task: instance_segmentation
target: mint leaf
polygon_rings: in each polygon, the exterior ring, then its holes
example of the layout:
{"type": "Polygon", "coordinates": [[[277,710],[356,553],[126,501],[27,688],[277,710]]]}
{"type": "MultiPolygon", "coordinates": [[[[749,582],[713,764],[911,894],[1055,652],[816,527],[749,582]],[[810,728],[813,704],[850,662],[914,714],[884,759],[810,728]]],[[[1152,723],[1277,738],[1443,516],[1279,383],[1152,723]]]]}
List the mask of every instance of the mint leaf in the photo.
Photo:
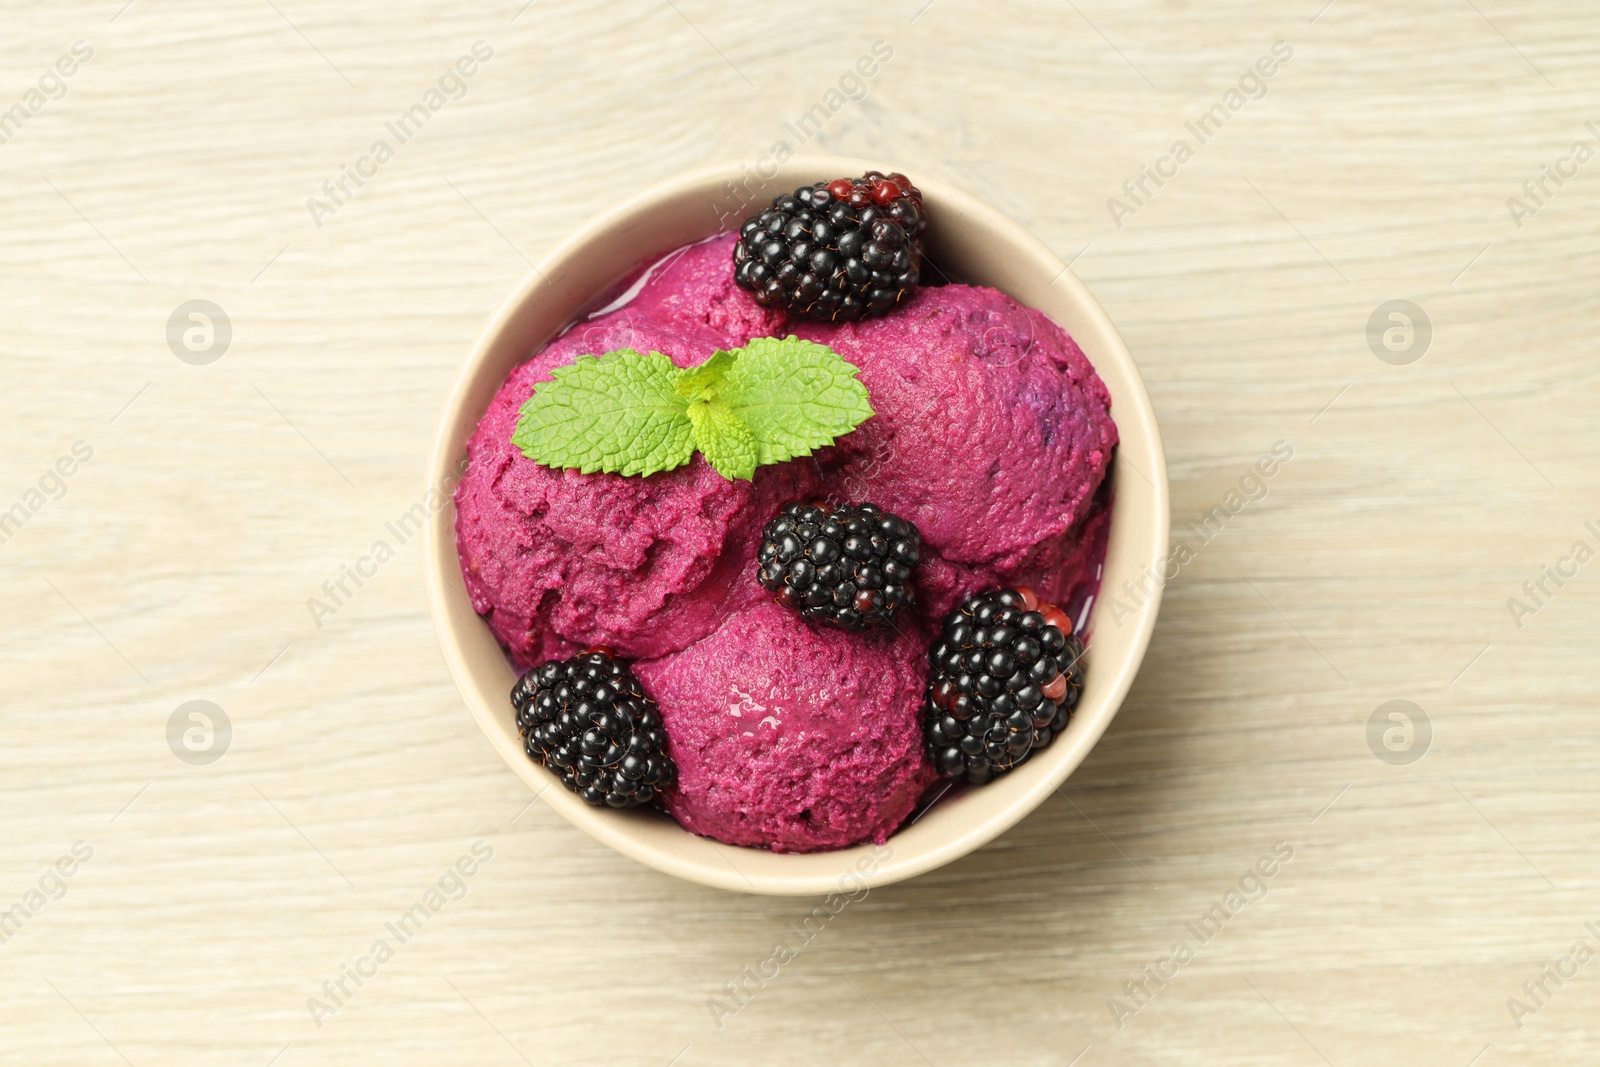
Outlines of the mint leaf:
{"type": "Polygon", "coordinates": [[[751,480],[758,466],[808,455],[854,429],[873,414],[865,387],[857,380],[858,369],[825,346],[791,336],[787,339],[755,338],[739,349],[715,352],[700,365],[680,370],[658,351],[643,355],[632,349],[579,357],[573,364],[552,370],[552,381],[539,384],[521,409],[511,442],[529,458],[549,467],[645,476],[689,463],[696,449],[727,480],[751,480]]]}
{"type": "Polygon", "coordinates": [[[690,401],[709,399],[720,385],[728,369],[737,359],[736,353],[717,349],[712,356],[697,366],[678,371],[679,376],[675,388],[678,396],[690,401]]]}
{"type": "Polygon", "coordinates": [[[857,380],[858,369],[825,346],[791,336],[787,339],[757,338],[749,341],[725,373],[716,394],[750,431],[756,442],[758,463],[763,465],[805,456],[851,431],[874,414],[864,385],[857,380]]]}
{"type": "Polygon", "coordinates": [[[604,471],[628,475],[646,475],[684,465],[693,457],[693,426],[686,412],[687,402],[674,389],[681,372],[659,351],[644,355],[627,348],[601,357],[580,356],[573,364],[552,370],[553,381],[538,384],[533,395],[523,404],[511,442],[529,458],[553,468],[575,468],[585,473],[604,471]]]}
{"type": "Polygon", "coordinates": [[[691,422],[694,445],[705,457],[708,463],[728,480],[751,480],[758,465],[758,450],[756,441],[750,430],[722,400],[713,398],[691,404],[686,412],[691,422]]]}

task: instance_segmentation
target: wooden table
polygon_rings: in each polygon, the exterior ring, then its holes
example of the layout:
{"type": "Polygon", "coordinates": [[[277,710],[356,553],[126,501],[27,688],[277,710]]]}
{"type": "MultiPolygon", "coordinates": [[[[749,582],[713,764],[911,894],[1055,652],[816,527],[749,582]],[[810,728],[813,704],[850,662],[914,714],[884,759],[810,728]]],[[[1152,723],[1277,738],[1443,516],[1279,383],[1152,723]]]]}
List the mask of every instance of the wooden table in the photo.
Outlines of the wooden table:
{"type": "Polygon", "coordinates": [[[1476,0],[1110,5],[908,3],[793,7],[630,3],[10,2],[0,91],[0,169],[6,413],[0,424],[5,595],[0,910],[0,1031],[0,1060],[21,1064],[965,1064],[1592,1064],[1600,1024],[1600,938],[1595,635],[1600,606],[1595,337],[1600,255],[1600,26],[1583,4],[1476,0]],[[1143,673],[1110,732],[1060,795],[981,853],[848,906],[733,1013],[710,1008],[814,903],[737,896],[676,882],[614,855],[535,804],[473,726],[443,666],[421,596],[419,545],[387,530],[421,496],[423,460],[446,388],[489,309],[556,240],[617,198],[708,159],[759,161],[782,139],[793,149],[876,156],[988,195],[1071,261],[1120,325],[1144,371],[1166,434],[1177,536],[1196,547],[1168,594],[1143,673]],[[335,612],[314,618],[307,604],[382,539],[396,550],[335,612]],[[1245,480],[1276,442],[1294,454],[1271,479],[1245,480]],[[890,53],[871,77],[848,76],[879,40],[890,53]],[[1204,543],[1188,521],[1221,506],[1204,543]]]}

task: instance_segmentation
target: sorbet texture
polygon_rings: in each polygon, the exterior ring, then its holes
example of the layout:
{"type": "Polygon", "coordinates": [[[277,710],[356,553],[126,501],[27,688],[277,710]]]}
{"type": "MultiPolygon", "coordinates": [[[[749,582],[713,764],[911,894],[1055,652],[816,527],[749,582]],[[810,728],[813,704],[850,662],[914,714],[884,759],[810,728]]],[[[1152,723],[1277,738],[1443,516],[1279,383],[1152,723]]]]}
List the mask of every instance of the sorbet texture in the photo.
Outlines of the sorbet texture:
{"type": "Polygon", "coordinates": [[[620,348],[662,352],[680,366],[697,364],[719,348],[732,348],[778,322],[733,285],[728,269],[718,276],[706,266],[709,246],[693,247],[653,275],[631,304],[573,328],[511,374],[496,394],[468,446],[469,468],[456,494],[458,548],[468,595],[521,669],[601,644],[628,658],[647,658],[678,650],[711,632],[731,608],[736,576],[749,571],[765,516],[795,499],[821,491],[813,464],[793,463],[761,468],[753,482],[728,482],[698,455],[686,466],[645,478],[553,470],[528,459],[510,442],[521,406],[552,370],[586,354],[600,354],[620,348]],[[734,333],[709,324],[710,319],[734,323],[734,333]]]}
{"type": "Polygon", "coordinates": [[[916,635],[892,633],[853,634],[811,627],[794,612],[768,599],[730,617],[716,632],[686,651],[635,667],[642,683],[658,702],[678,772],[677,784],[663,794],[664,805],[688,830],[731,843],[800,852],[844,847],[869,838],[881,843],[905,817],[935,774],[923,757],[919,714],[927,673],[926,645],[916,635]]]}
{"type": "Polygon", "coordinates": [[[1091,538],[1062,539],[1087,517],[1117,441],[1106,389],[1075,342],[1050,319],[989,288],[949,285],[922,289],[888,316],[842,325],[804,324],[796,332],[829,346],[859,368],[877,415],[837,444],[842,462],[830,482],[845,499],[867,500],[916,524],[934,556],[923,568],[919,588],[928,615],[938,619],[967,593],[1007,582],[1030,584],[1049,600],[1061,599],[1074,574],[1060,566],[1073,545],[1091,538]]]}

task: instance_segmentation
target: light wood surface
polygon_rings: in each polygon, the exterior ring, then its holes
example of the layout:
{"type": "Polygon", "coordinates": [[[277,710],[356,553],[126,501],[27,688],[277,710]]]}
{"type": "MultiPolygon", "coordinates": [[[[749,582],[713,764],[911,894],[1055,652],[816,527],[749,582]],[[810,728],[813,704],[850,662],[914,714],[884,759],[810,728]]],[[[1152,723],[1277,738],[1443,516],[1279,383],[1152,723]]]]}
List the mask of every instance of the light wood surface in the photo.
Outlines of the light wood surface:
{"type": "Polygon", "coordinates": [[[1600,1016],[1600,962],[1560,963],[1579,939],[1600,950],[1595,658],[1600,562],[1590,562],[1518,621],[1506,603],[1581,540],[1600,550],[1594,352],[1600,253],[1600,161],[1587,161],[1518,226],[1505,203],[1583,140],[1600,149],[1600,23],[1584,4],[1490,0],[1177,3],[794,5],[347,2],[9,3],[0,108],[19,102],[79,39],[94,52],[0,149],[4,203],[0,510],[20,502],[29,520],[0,545],[7,606],[0,650],[0,908],[41,903],[0,947],[0,1062],[96,1064],[1155,1064],[1592,1064],[1600,1016]],[[758,160],[881,39],[894,53],[806,148],[879,157],[988,195],[1076,265],[1138,357],[1164,428],[1178,538],[1280,440],[1294,456],[1173,579],[1144,671],[1114,726],[1062,793],[993,845],[947,868],[848,905],[733,1014],[707,1007],[810,914],[814,902],[737,896],[678,883],[611,854],[534,803],[471,723],[445,672],[422,601],[419,550],[385,529],[421,497],[423,460],[447,383],[488,312],[538,257],[587,215],[655,180],[712,159],[758,160]],[[307,207],[481,40],[493,56],[320,227],[307,207]],[[200,298],[226,310],[232,343],[207,366],[176,359],[165,333],[174,308],[200,298]],[[1368,347],[1368,316],[1401,298],[1425,310],[1433,337],[1421,361],[1393,366],[1368,347]],[[233,724],[223,758],[193,766],[168,747],[168,719],[187,700],[213,701],[233,724]],[[1432,728],[1426,756],[1406,765],[1375,756],[1367,723],[1391,699],[1415,702],[1432,728]],[[1281,842],[1294,854],[1204,943],[1188,929],[1281,842]],[[319,626],[306,603],[383,538],[397,551],[319,626]],[[1195,152],[1120,225],[1106,203],[1182,137],[1195,152]],[[398,947],[320,1027],[307,1004],[383,937],[398,947]],[[1122,988],[1184,940],[1196,953],[1141,1006],[1122,988]],[[1226,94],[1278,40],[1294,53],[1235,114],[1226,94]],[[387,929],[441,881],[464,888],[403,943],[387,929]],[[1522,988],[1548,965],[1578,971],[1535,1001],[1522,988]],[[1185,128],[1220,101],[1230,117],[1203,145],[1185,128]],[[93,456],[58,483],[46,474],[81,441],[93,456]]]}

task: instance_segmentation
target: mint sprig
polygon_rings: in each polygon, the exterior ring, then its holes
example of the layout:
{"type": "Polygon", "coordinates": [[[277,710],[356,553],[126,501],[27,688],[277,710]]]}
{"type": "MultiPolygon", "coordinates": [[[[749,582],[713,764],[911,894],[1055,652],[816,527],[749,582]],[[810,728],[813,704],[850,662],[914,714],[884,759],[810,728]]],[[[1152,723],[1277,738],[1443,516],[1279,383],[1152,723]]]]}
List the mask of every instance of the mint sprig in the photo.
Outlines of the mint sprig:
{"type": "Polygon", "coordinates": [[[581,355],[574,364],[552,370],[552,381],[539,384],[522,407],[512,441],[528,458],[550,467],[643,476],[687,464],[697,449],[728,480],[750,480],[759,466],[808,455],[854,429],[873,414],[866,389],[857,378],[858,369],[824,345],[789,337],[785,339],[755,338],[741,348],[717,352],[696,367],[678,369],[662,353],[621,349],[600,357],[581,355]]]}

